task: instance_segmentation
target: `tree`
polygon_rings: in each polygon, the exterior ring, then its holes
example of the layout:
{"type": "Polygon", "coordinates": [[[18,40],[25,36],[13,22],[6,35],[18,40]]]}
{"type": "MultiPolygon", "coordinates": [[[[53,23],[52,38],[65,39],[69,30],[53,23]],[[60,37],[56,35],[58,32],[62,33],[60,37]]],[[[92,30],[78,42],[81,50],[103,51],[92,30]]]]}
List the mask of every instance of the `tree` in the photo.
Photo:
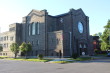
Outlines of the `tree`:
{"type": "Polygon", "coordinates": [[[97,36],[101,37],[102,33],[100,32],[93,34],[93,36],[97,36]]]}
{"type": "Polygon", "coordinates": [[[101,44],[101,48],[102,50],[106,50],[110,49],[109,39],[110,33],[110,20],[108,20],[108,22],[106,26],[104,26],[105,29],[101,37],[101,41],[102,39],[101,44]]]}
{"type": "Polygon", "coordinates": [[[32,45],[29,43],[26,44],[24,41],[20,46],[20,51],[24,53],[26,58],[27,58],[27,53],[32,50],[32,45]]]}
{"type": "Polygon", "coordinates": [[[102,51],[106,51],[107,49],[107,44],[105,42],[101,42],[101,49],[102,51]]]}
{"type": "Polygon", "coordinates": [[[98,34],[96,33],[94,34],[92,35],[94,36],[98,36],[98,34]]]}
{"type": "Polygon", "coordinates": [[[103,32],[99,32],[92,35],[95,36],[99,36],[99,41],[103,40],[101,39],[102,33],[103,32]]]}
{"type": "Polygon", "coordinates": [[[1,45],[0,47],[0,51],[3,51],[3,47],[1,45]]]}
{"type": "Polygon", "coordinates": [[[10,45],[10,49],[15,55],[14,59],[15,57],[16,59],[17,54],[19,51],[19,47],[17,43],[13,43],[10,45]]]}

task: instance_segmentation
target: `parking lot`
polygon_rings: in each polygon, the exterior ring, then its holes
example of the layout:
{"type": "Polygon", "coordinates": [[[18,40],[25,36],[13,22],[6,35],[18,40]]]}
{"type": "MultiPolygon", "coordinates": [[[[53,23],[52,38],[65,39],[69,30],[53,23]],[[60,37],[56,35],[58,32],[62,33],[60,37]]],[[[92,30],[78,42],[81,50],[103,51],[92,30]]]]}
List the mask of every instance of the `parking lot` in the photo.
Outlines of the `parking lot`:
{"type": "Polygon", "coordinates": [[[57,64],[49,63],[37,62],[21,61],[4,60],[0,60],[0,73],[110,73],[110,58],[106,59],[95,60],[89,61],[79,62],[64,64],[57,64]]]}

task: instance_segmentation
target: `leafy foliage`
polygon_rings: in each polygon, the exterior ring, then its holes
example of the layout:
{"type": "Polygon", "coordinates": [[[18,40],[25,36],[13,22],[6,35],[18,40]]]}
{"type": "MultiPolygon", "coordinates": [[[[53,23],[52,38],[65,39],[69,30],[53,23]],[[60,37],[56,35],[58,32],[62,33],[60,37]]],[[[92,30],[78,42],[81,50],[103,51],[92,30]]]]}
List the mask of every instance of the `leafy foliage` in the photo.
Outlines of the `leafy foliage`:
{"type": "Polygon", "coordinates": [[[77,57],[78,59],[78,55],[79,54],[76,53],[72,54],[72,58],[76,59],[77,57]]]}
{"type": "Polygon", "coordinates": [[[38,59],[42,60],[43,59],[43,55],[41,54],[40,54],[36,57],[38,57],[38,59]]]}
{"type": "Polygon", "coordinates": [[[101,37],[102,40],[101,45],[101,49],[104,50],[110,49],[109,39],[110,33],[110,20],[108,20],[108,22],[106,26],[104,26],[105,29],[102,36],[101,37]]]}
{"type": "Polygon", "coordinates": [[[32,45],[29,43],[26,44],[24,41],[20,46],[21,47],[19,47],[21,52],[25,53],[26,59],[27,57],[27,53],[32,50],[32,45]]]}
{"type": "Polygon", "coordinates": [[[97,36],[101,37],[102,33],[100,32],[93,34],[93,36],[97,36]]]}
{"type": "Polygon", "coordinates": [[[101,43],[101,50],[104,51],[107,49],[107,45],[104,41],[102,42],[101,43]]]}
{"type": "Polygon", "coordinates": [[[24,42],[19,46],[21,47],[19,47],[21,52],[26,52],[27,50],[27,46],[25,42],[24,42]]]}
{"type": "Polygon", "coordinates": [[[1,45],[0,47],[0,51],[3,51],[3,47],[1,45]]]}
{"type": "Polygon", "coordinates": [[[15,54],[15,59],[17,55],[17,54],[19,51],[19,47],[17,43],[12,43],[10,46],[10,50],[15,54]]]}

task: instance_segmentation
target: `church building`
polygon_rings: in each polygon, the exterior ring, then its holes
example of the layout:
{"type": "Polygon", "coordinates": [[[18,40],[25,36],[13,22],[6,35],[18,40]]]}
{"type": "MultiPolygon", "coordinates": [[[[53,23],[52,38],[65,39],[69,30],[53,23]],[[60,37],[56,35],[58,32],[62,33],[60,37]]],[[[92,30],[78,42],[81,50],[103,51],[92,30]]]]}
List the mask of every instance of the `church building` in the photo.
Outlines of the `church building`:
{"type": "MultiPolygon", "coordinates": [[[[28,52],[28,56],[36,56],[39,54],[43,54],[44,56],[57,57],[61,56],[64,57],[69,57],[73,55],[74,54],[78,54],[79,56],[84,55],[93,55],[92,41],[91,40],[89,32],[89,17],[85,15],[85,14],[82,9],[74,10],[76,9],[71,9],[66,13],[54,16],[48,14],[47,10],[42,10],[40,11],[36,10],[32,10],[27,16],[23,17],[22,23],[16,23],[9,25],[9,31],[7,32],[0,33],[0,45],[3,46],[3,50],[1,53],[0,51],[0,55],[9,56],[13,56],[13,54],[10,50],[10,45],[15,42],[21,45],[22,42],[26,42],[27,44],[29,41],[32,45],[32,51],[28,52]]],[[[19,56],[23,56],[25,55],[21,52],[20,51],[19,56]]]]}

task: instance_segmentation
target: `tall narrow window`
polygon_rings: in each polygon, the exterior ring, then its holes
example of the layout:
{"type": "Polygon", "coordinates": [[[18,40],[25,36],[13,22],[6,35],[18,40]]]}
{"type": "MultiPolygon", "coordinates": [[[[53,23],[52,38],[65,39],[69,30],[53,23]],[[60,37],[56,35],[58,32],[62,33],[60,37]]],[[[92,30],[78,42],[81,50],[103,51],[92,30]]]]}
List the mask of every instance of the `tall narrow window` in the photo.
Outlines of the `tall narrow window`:
{"type": "Polygon", "coordinates": [[[7,39],[8,41],[8,37],[7,35],[7,39]]]}
{"type": "Polygon", "coordinates": [[[6,35],[4,38],[4,41],[6,41],[6,35]]]}
{"type": "Polygon", "coordinates": [[[39,45],[39,40],[38,41],[37,39],[36,44],[39,45]]]}
{"type": "Polygon", "coordinates": [[[32,47],[34,43],[32,40],[32,47]]]}
{"type": "Polygon", "coordinates": [[[32,26],[32,35],[35,35],[35,23],[33,23],[32,26]]]}
{"type": "Polygon", "coordinates": [[[10,41],[13,41],[14,39],[13,35],[11,38],[10,36],[10,41]]]}
{"type": "Polygon", "coordinates": [[[36,23],[36,34],[39,34],[39,23],[36,23]]]}
{"type": "Polygon", "coordinates": [[[28,33],[30,37],[31,31],[31,25],[29,25],[28,28],[28,33]]]}

